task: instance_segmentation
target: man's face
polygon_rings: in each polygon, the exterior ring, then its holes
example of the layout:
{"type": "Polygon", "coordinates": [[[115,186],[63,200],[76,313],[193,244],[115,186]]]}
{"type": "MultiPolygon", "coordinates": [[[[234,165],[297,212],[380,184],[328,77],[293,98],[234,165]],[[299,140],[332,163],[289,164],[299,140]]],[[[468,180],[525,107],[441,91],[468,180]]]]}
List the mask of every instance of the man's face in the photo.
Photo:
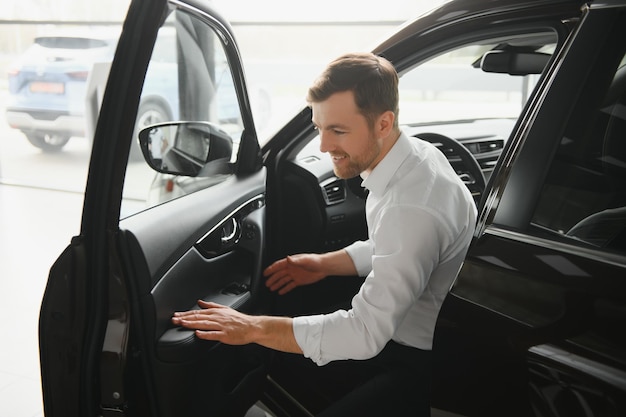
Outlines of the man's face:
{"type": "Polygon", "coordinates": [[[312,121],[319,131],[320,137],[320,151],[328,152],[333,162],[335,175],[345,179],[354,177],[365,171],[371,171],[382,158],[381,153],[382,142],[375,135],[364,116],[360,114],[356,105],[351,90],[334,94],[324,101],[312,104],[312,121]]]}

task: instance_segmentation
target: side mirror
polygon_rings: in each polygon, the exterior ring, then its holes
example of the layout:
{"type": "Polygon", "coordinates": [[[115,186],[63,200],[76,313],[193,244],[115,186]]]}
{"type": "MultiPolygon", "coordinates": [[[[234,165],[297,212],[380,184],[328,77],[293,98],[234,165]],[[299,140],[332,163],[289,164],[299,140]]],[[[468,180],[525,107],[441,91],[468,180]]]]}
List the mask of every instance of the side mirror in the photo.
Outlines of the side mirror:
{"type": "Polygon", "coordinates": [[[194,177],[230,173],[231,167],[230,161],[233,149],[233,143],[231,137],[219,127],[209,122],[167,122],[146,127],[139,132],[139,142],[144,158],[150,167],[161,173],[194,177]]]}
{"type": "Polygon", "coordinates": [[[503,73],[513,75],[518,75],[541,74],[543,70],[551,58],[550,54],[538,52],[529,52],[498,50],[493,50],[485,53],[481,60],[480,66],[483,71],[494,73],[503,73]]]}

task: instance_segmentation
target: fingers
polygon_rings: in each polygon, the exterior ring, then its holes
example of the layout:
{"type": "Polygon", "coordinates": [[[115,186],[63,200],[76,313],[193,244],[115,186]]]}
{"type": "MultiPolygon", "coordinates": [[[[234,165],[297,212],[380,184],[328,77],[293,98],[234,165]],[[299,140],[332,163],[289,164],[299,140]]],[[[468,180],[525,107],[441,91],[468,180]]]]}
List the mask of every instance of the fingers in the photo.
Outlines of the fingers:
{"type": "Polygon", "coordinates": [[[204,340],[213,341],[222,341],[226,334],[223,330],[220,329],[217,323],[212,323],[208,321],[204,321],[200,322],[196,321],[191,321],[183,319],[179,319],[173,318],[172,321],[176,324],[182,327],[187,328],[191,330],[195,330],[195,335],[199,338],[204,340]]]}
{"type": "Polygon", "coordinates": [[[286,270],[282,270],[277,272],[270,276],[266,282],[266,286],[272,291],[275,291],[282,287],[288,283],[293,282],[293,278],[291,274],[286,270]]]}
{"type": "Polygon", "coordinates": [[[250,329],[252,327],[250,317],[228,307],[210,302],[199,300],[198,304],[203,309],[174,313],[171,320],[173,324],[187,329],[195,330],[195,334],[198,338],[206,340],[216,341],[229,344],[243,344],[250,343],[249,335],[251,334],[250,329]]]}
{"type": "Polygon", "coordinates": [[[290,291],[299,286],[299,282],[294,275],[295,270],[293,268],[299,268],[298,256],[288,256],[275,262],[265,269],[264,274],[268,278],[266,281],[266,286],[272,291],[277,291],[281,295],[285,294],[290,291]]]}
{"type": "Polygon", "coordinates": [[[175,316],[171,318],[172,323],[178,326],[191,329],[204,330],[216,330],[219,325],[211,320],[204,317],[196,316],[192,316],[186,315],[184,316],[175,316]]]}
{"type": "Polygon", "coordinates": [[[264,271],[264,276],[268,277],[269,276],[286,267],[287,262],[286,259],[281,259],[277,261],[276,261],[267,267],[264,271]]]}
{"type": "Polygon", "coordinates": [[[198,300],[197,302],[198,306],[199,306],[204,309],[217,308],[228,308],[228,307],[213,302],[209,302],[202,300],[198,300]]]}
{"type": "Polygon", "coordinates": [[[264,270],[264,276],[269,277],[276,274],[282,273],[286,273],[289,269],[294,267],[301,268],[300,255],[290,255],[273,263],[264,270]]]}
{"type": "Polygon", "coordinates": [[[278,292],[279,295],[283,295],[289,292],[297,287],[298,285],[294,280],[287,282],[278,292]]]}
{"type": "Polygon", "coordinates": [[[273,277],[274,279],[271,281],[267,280],[266,284],[271,291],[278,291],[279,295],[283,295],[292,290],[300,285],[298,281],[289,274],[285,274],[285,275],[273,277]]]}
{"type": "Polygon", "coordinates": [[[213,302],[207,302],[202,300],[198,300],[197,304],[202,308],[199,310],[191,310],[179,312],[175,312],[172,317],[172,323],[186,327],[191,327],[191,323],[200,323],[209,319],[212,313],[212,310],[215,309],[228,308],[224,306],[213,302]]]}
{"type": "Polygon", "coordinates": [[[183,312],[176,312],[171,319],[172,323],[178,326],[189,329],[194,330],[198,337],[205,340],[215,340],[220,341],[225,335],[223,327],[218,317],[214,315],[213,309],[222,308],[226,307],[213,303],[199,301],[198,304],[202,306],[205,305],[210,307],[203,310],[194,310],[183,312]]]}
{"type": "Polygon", "coordinates": [[[201,339],[211,341],[222,341],[225,335],[225,333],[221,331],[208,331],[196,330],[195,333],[196,336],[201,339]]]}
{"type": "Polygon", "coordinates": [[[188,310],[190,311],[176,312],[173,315],[173,317],[183,319],[189,319],[195,317],[196,317],[201,314],[202,314],[202,310],[188,310]]]}
{"type": "Polygon", "coordinates": [[[201,310],[192,310],[194,311],[182,312],[177,312],[172,316],[171,320],[174,324],[186,327],[194,326],[194,328],[199,328],[200,325],[205,326],[205,327],[210,325],[210,316],[201,310]]]}

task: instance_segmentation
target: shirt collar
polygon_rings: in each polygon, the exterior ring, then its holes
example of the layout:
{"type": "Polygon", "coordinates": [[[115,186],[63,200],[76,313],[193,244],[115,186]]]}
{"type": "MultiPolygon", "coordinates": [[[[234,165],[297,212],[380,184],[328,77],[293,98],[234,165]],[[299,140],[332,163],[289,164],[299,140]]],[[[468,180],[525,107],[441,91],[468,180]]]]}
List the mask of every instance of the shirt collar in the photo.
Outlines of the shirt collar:
{"type": "Polygon", "coordinates": [[[363,179],[362,186],[366,188],[372,193],[379,196],[383,194],[393,176],[410,153],[412,148],[408,137],[402,131],[396,142],[384,157],[368,175],[365,172],[360,175],[363,179]]]}

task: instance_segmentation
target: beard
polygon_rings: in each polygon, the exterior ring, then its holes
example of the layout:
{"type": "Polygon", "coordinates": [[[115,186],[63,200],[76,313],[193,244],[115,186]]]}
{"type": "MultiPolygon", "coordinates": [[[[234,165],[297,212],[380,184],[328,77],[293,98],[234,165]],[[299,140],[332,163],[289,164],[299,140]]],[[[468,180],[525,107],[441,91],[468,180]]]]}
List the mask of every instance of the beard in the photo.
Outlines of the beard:
{"type": "MultiPolygon", "coordinates": [[[[356,162],[350,159],[344,166],[340,166],[334,165],[333,169],[336,176],[342,179],[347,179],[355,177],[364,171],[368,167],[363,167],[363,165],[356,162]]],[[[347,155],[346,158],[350,158],[347,155]]]]}
{"type": "Polygon", "coordinates": [[[370,168],[374,162],[379,156],[381,151],[380,146],[374,135],[370,133],[367,143],[366,148],[362,149],[361,153],[350,155],[344,152],[338,151],[334,152],[330,155],[333,162],[333,169],[336,176],[342,179],[347,179],[355,177],[370,168]]]}

